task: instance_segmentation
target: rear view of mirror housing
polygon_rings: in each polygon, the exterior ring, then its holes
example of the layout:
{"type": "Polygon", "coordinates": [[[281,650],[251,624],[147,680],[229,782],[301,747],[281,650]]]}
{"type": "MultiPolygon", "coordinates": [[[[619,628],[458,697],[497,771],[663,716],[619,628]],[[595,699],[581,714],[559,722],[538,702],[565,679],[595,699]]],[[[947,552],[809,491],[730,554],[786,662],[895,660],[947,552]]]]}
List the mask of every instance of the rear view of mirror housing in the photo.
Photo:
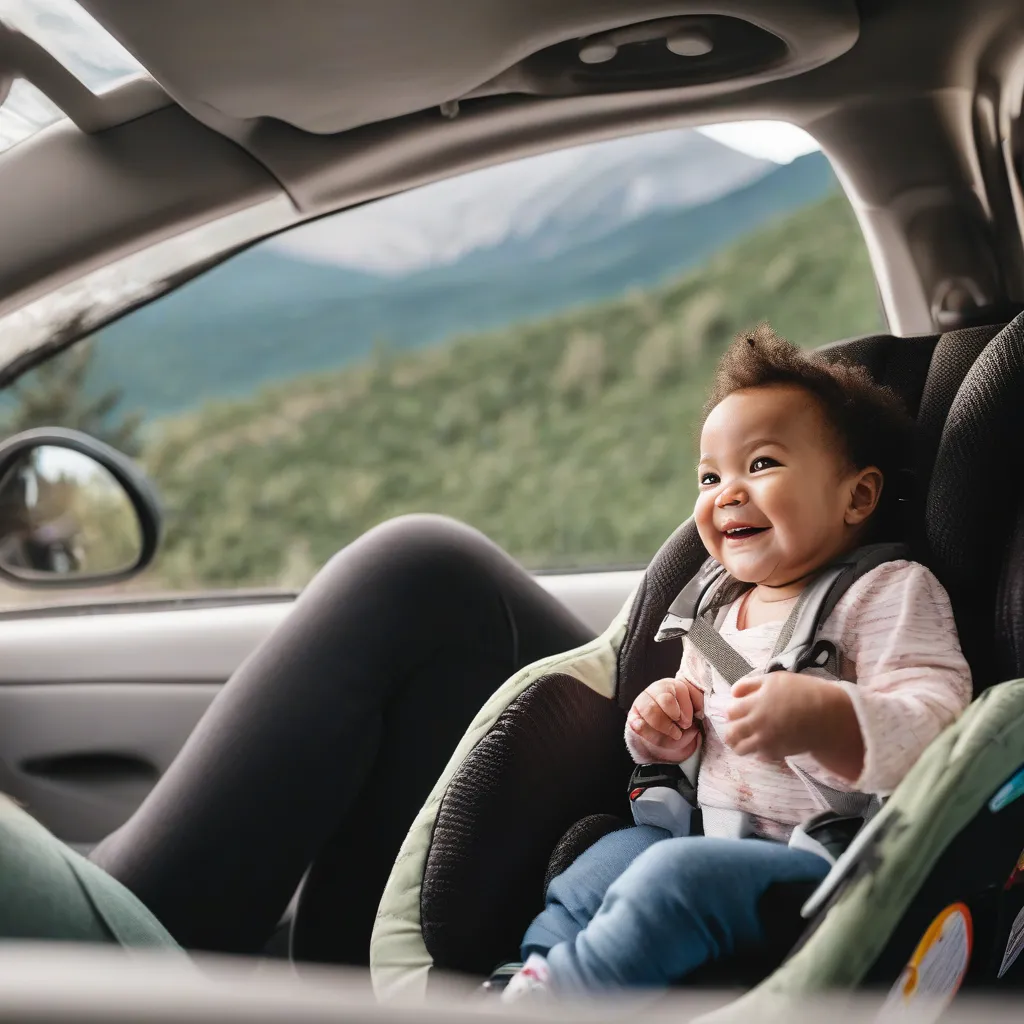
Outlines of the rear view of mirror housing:
{"type": "Polygon", "coordinates": [[[128,457],[84,433],[62,428],[39,428],[17,434],[0,443],[0,578],[17,586],[37,588],[96,586],[124,581],[141,573],[152,561],[158,549],[162,531],[162,518],[156,493],[142,470],[128,457]]]}

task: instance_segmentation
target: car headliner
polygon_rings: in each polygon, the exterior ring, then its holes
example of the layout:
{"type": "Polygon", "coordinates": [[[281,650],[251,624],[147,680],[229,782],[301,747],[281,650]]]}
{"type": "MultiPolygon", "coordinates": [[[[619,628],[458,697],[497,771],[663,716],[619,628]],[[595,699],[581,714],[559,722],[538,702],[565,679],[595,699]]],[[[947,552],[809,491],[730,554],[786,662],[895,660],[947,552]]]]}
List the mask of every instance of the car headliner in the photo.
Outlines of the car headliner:
{"type": "Polygon", "coordinates": [[[922,0],[764,2],[760,0],[489,0],[412,3],[407,0],[217,0],[83,0],[82,5],[143,64],[156,81],[134,82],[97,99],[74,87],[58,64],[11,33],[0,33],[0,68],[19,72],[49,93],[79,124],[59,123],[0,157],[0,215],[6,242],[0,258],[0,384],[124,310],[151,298],[248,242],[307,219],[488,164],[600,138],[691,124],[753,119],[785,119],[808,130],[833,159],[862,226],[892,331],[906,335],[961,325],[958,310],[941,308],[951,280],[984,312],[1024,299],[1020,190],[1013,164],[1024,72],[1024,6],[1011,0],[934,3],[922,0]],[[611,85],[573,95],[540,95],[531,54],[564,40],[579,40],[616,26],[672,16],[714,14],[745,18],[787,40],[787,57],[776,65],[710,82],[627,91],[611,85]],[[194,241],[140,271],[131,259],[184,236],[194,241]],[[234,226],[210,239],[200,229],[226,220],[234,226]]]}

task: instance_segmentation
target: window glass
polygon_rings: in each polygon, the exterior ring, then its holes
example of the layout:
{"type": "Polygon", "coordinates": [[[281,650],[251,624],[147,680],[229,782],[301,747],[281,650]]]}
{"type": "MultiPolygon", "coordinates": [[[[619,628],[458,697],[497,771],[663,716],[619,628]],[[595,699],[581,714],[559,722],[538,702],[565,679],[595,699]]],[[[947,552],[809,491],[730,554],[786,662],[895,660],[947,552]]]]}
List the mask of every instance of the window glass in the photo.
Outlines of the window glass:
{"type": "Polygon", "coordinates": [[[104,29],[74,0],[0,0],[0,20],[31,38],[45,49],[90,90],[99,94],[129,79],[145,75],[145,70],[133,56],[104,29]]]}
{"type": "Polygon", "coordinates": [[[473,173],[320,220],[258,245],[107,328],[27,375],[3,397],[7,431],[57,423],[84,429],[138,458],[153,477],[167,511],[163,552],[146,576],[126,586],[132,593],[201,592],[216,589],[301,587],[335,550],[387,517],[418,510],[450,514],[479,528],[531,568],[571,570],[643,565],[691,509],[695,494],[694,437],[705,388],[716,358],[735,333],[764,319],[799,344],[813,345],[882,328],[874,281],[859,228],[829,164],[808,136],[785,124],[751,124],[662,132],[570,149],[473,173]]]}
{"type": "Polygon", "coordinates": [[[38,89],[23,79],[15,79],[11,84],[8,94],[0,106],[0,153],[31,137],[43,129],[63,119],[64,113],[38,89]]]}
{"type": "MultiPolygon", "coordinates": [[[[100,94],[128,80],[146,75],[142,66],[74,0],[0,0],[0,21],[26,35],[45,49],[92,92],[100,94]]],[[[38,89],[23,79],[15,79],[7,95],[0,102],[0,153],[65,117],[64,112],[38,89]]]]}

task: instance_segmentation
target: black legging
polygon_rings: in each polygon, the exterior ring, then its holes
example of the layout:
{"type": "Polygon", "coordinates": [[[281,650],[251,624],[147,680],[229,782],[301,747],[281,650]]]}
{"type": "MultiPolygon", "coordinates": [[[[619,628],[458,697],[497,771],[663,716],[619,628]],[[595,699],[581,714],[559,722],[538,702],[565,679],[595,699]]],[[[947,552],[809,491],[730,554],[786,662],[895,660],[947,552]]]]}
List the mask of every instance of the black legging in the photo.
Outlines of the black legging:
{"type": "Polygon", "coordinates": [[[313,865],[303,891],[295,954],[304,959],[365,965],[375,911],[400,843],[472,717],[503,680],[524,664],[588,641],[594,635],[501,549],[470,527],[436,516],[407,516],[381,525],[337,553],[300,596],[284,623],[248,658],[219,693],[167,772],[130,820],[95,849],[93,859],[136,894],[185,948],[240,953],[256,952],[267,942],[309,865],[313,865]]]}

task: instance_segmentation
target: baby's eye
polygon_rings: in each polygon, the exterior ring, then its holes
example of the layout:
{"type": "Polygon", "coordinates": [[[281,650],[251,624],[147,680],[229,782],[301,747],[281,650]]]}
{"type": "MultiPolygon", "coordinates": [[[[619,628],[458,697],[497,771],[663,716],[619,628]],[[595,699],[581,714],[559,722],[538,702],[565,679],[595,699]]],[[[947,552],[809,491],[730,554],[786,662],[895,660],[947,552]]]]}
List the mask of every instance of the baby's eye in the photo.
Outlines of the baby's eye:
{"type": "Polygon", "coordinates": [[[700,486],[713,486],[718,483],[720,478],[716,473],[710,472],[707,472],[700,474],[699,479],[700,486]]]}
{"type": "Polygon", "coordinates": [[[780,465],[777,461],[769,457],[761,456],[752,461],[750,468],[750,472],[755,473],[759,472],[771,467],[780,465]]]}

